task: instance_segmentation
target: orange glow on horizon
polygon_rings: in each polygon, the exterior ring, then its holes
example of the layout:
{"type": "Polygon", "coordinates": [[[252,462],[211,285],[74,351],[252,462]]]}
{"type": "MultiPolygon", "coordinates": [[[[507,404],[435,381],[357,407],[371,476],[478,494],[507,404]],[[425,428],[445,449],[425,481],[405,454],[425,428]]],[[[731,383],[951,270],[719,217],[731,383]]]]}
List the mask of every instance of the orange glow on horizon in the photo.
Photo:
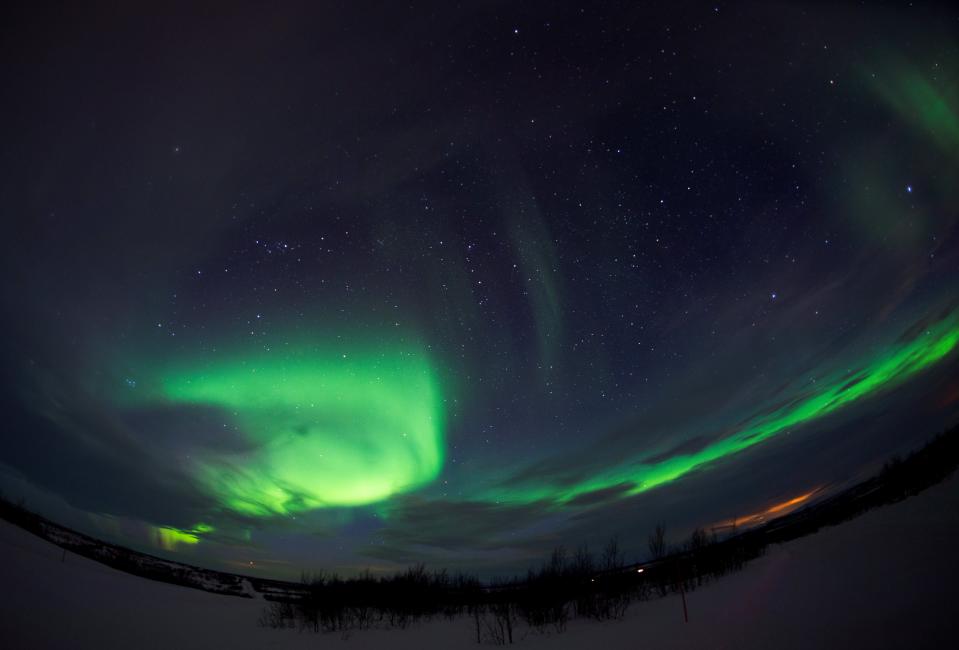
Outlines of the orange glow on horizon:
{"type": "Polygon", "coordinates": [[[744,526],[749,527],[761,524],[779,515],[788,514],[806,503],[813,497],[824,490],[824,486],[820,486],[808,492],[772,505],[758,512],[721,521],[710,526],[713,530],[739,527],[744,526]]]}

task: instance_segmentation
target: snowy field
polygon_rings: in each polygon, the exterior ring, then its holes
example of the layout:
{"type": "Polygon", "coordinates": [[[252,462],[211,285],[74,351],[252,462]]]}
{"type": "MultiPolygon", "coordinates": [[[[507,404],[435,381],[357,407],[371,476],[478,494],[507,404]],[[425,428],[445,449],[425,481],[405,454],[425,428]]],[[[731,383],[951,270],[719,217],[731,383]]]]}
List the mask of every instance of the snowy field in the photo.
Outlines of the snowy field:
{"type": "MultiPolygon", "coordinates": [[[[516,643],[525,648],[631,648],[954,648],[959,634],[959,478],[955,477],[919,496],[868,513],[855,520],[783,546],[771,547],[766,556],[748,565],[744,571],[726,577],[688,595],[690,623],[684,623],[678,596],[632,605],[624,621],[608,623],[573,621],[565,633],[545,636],[533,632],[516,643]]],[[[221,596],[131,576],[67,552],[65,562],[61,549],[4,522],[0,522],[0,586],[0,648],[238,648],[426,648],[477,647],[472,619],[423,623],[407,630],[372,630],[355,632],[349,637],[260,628],[257,622],[265,601],[221,596]]]]}

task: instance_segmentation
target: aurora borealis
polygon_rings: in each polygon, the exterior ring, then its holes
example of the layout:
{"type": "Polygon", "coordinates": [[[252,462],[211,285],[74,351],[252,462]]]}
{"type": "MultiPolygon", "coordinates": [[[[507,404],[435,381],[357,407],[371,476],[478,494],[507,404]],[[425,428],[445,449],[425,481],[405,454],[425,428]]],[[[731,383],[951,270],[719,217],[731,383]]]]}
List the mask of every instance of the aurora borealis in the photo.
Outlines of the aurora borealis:
{"type": "Polygon", "coordinates": [[[524,568],[560,544],[570,547],[618,535],[627,553],[641,558],[647,533],[660,521],[677,533],[714,522],[748,520],[828,493],[916,446],[959,417],[959,50],[954,9],[688,4],[667,7],[468,4],[462,7],[302,3],[280,17],[262,7],[225,9],[215,20],[175,10],[75,8],[55,20],[38,9],[16,12],[4,28],[8,51],[4,88],[20,99],[6,120],[11,137],[3,154],[3,405],[7,418],[0,448],[0,490],[58,521],[118,543],[207,566],[295,578],[303,570],[384,571],[416,562],[492,575],[524,568]]]}
{"type": "Polygon", "coordinates": [[[912,339],[893,347],[863,368],[823,378],[816,386],[782,399],[777,404],[741,422],[735,431],[698,450],[657,460],[653,455],[642,457],[631,467],[621,470],[611,468],[596,478],[592,477],[580,485],[568,487],[548,497],[566,502],[591,491],[619,487],[625,495],[636,494],[677,479],[700,466],[738,452],[791,429],[820,418],[857,400],[869,397],[901,382],[951,353],[959,342],[959,312],[951,309],[941,319],[912,339]]]}
{"type": "Polygon", "coordinates": [[[160,380],[160,396],[175,404],[212,404],[234,413],[239,428],[249,434],[255,452],[200,461],[196,471],[200,480],[227,508],[249,515],[284,514],[332,506],[366,505],[435,480],[441,468],[444,453],[443,416],[437,383],[426,361],[409,352],[373,355],[320,354],[307,350],[285,356],[251,359],[200,369],[184,369],[160,380]]]}

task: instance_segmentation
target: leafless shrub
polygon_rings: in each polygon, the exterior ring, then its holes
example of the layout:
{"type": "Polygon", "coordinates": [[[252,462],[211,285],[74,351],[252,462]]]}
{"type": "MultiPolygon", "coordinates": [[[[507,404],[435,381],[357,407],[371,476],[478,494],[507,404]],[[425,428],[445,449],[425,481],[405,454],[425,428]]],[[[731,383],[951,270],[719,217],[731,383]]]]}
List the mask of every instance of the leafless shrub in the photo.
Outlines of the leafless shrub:
{"type": "Polygon", "coordinates": [[[655,560],[661,559],[666,556],[667,551],[666,532],[664,524],[659,523],[652,534],[648,537],[648,546],[651,558],[655,560]]]}

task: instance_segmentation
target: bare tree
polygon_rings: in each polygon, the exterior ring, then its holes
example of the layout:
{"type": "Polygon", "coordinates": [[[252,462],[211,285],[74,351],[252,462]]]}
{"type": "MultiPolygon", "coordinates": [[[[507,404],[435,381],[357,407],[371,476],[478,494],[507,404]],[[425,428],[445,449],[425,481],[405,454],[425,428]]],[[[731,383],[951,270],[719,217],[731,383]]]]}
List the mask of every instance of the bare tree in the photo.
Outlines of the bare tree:
{"type": "Polygon", "coordinates": [[[609,539],[603,551],[601,559],[602,570],[609,572],[620,570],[625,566],[625,559],[619,548],[618,538],[614,536],[609,539]]]}
{"type": "Polygon", "coordinates": [[[648,546],[652,559],[657,560],[665,557],[667,549],[665,528],[664,524],[659,523],[652,534],[648,537],[648,546]]]}
{"type": "Polygon", "coordinates": [[[692,532],[687,545],[689,550],[694,552],[702,549],[709,545],[709,537],[703,528],[697,527],[692,532]]]}

